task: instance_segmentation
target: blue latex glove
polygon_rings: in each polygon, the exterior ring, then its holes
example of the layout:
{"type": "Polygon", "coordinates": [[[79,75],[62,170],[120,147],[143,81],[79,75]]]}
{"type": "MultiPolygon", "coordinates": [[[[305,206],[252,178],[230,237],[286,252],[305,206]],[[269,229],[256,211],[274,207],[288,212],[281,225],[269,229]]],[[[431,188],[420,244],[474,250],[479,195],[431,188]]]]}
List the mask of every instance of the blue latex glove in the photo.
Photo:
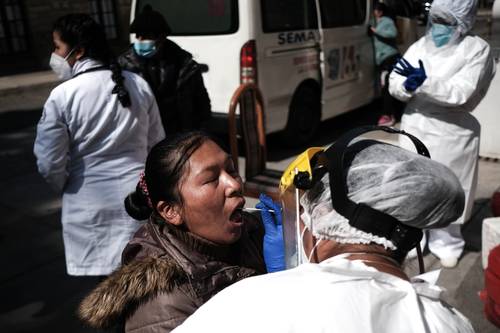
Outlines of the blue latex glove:
{"type": "Polygon", "coordinates": [[[260,201],[255,207],[261,209],[260,213],[265,229],[265,233],[263,241],[263,249],[264,259],[268,273],[285,270],[285,259],[283,238],[281,205],[275,202],[265,194],[261,194],[259,197],[260,201]],[[274,210],[274,213],[269,212],[268,210],[274,210]]]}
{"type": "Polygon", "coordinates": [[[407,77],[407,78],[403,84],[406,90],[411,92],[415,91],[419,87],[420,87],[427,78],[424,66],[422,60],[419,60],[419,68],[413,67],[405,58],[400,58],[397,63],[393,70],[398,74],[407,77]]]}

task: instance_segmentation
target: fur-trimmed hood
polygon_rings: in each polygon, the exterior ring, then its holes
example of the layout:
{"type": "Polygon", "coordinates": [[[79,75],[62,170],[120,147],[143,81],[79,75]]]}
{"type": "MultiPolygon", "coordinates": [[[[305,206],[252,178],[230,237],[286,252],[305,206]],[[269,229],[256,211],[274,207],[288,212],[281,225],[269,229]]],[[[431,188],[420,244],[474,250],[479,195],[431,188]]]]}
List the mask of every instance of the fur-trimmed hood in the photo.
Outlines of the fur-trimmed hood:
{"type": "Polygon", "coordinates": [[[79,317],[90,326],[94,328],[105,329],[113,326],[122,318],[127,316],[131,313],[146,299],[163,292],[171,291],[183,274],[181,269],[174,263],[164,258],[158,258],[152,257],[142,260],[133,262],[120,268],[111,275],[86,297],[80,305],[78,311],[79,317]]]}
{"type": "MultiPolygon", "coordinates": [[[[238,243],[228,246],[222,246],[208,242],[186,231],[173,226],[156,216],[152,216],[149,222],[142,226],[136,233],[125,249],[122,256],[123,265],[100,284],[82,301],[78,310],[79,317],[89,326],[100,329],[109,328],[129,318],[134,321],[134,313],[142,313],[141,306],[149,302],[155,302],[162,311],[168,312],[168,304],[175,304],[176,308],[185,303],[196,307],[185,313],[186,317],[193,312],[216,293],[231,284],[246,277],[266,272],[262,252],[263,229],[259,222],[249,217],[238,243]],[[183,299],[178,298],[180,288],[183,299]]],[[[139,315],[141,321],[148,322],[149,313],[139,315]]]]}

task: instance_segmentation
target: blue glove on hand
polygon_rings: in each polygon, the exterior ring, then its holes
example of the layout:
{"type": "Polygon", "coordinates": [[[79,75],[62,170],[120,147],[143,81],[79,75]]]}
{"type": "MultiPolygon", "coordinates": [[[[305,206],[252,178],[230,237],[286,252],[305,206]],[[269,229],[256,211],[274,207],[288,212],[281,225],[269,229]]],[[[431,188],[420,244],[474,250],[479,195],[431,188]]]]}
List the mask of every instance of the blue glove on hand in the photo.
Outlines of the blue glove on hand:
{"type": "Polygon", "coordinates": [[[285,259],[282,226],[282,220],[281,205],[275,202],[265,194],[261,194],[259,197],[260,201],[255,207],[261,209],[260,213],[263,223],[265,229],[265,233],[263,241],[263,251],[265,264],[268,272],[275,272],[285,270],[285,259]],[[269,212],[269,210],[274,210],[274,213],[269,212]]]}
{"type": "Polygon", "coordinates": [[[420,87],[427,78],[424,66],[422,60],[419,60],[419,68],[413,67],[405,58],[400,58],[393,70],[398,74],[407,77],[407,78],[403,84],[406,90],[411,92],[415,91],[419,87],[420,87]]]}

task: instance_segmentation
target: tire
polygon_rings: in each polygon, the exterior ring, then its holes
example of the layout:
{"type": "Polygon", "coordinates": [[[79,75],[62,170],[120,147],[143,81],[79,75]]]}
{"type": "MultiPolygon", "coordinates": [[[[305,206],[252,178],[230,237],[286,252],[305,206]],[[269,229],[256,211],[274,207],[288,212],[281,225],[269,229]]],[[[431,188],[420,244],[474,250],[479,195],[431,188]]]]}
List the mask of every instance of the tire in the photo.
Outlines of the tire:
{"type": "Polygon", "coordinates": [[[287,124],[283,132],[283,140],[285,145],[290,146],[302,145],[309,142],[314,136],[319,127],[321,120],[321,105],[319,89],[317,89],[311,85],[303,85],[295,92],[290,105],[287,124]]]}

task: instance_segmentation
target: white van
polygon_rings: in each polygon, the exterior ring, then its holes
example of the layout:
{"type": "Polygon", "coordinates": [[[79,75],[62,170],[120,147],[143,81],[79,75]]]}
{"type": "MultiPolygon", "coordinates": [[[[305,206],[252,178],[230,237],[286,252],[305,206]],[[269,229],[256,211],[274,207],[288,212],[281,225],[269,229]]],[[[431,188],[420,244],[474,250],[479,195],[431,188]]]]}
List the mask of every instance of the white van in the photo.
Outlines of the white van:
{"type": "MultiPolygon", "coordinates": [[[[214,117],[224,119],[227,114],[231,96],[241,83],[255,82],[262,91],[266,116],[266,129],[268,133],[284,130],[285,137],[302,143],[313,135],[321,120],[327,119],[371,102],[376,92],[373,48],[372,39],[366,34],[371,12],[372,0],[132,0],[131,21],[147,3],[164,15],[173,32],[169,38],[191,53],[196,61],[208,66],[204,79],[211,100],[214,117]]],[[[223,122],[223,126],[227,127],[227,122],[223,122]]]]}

